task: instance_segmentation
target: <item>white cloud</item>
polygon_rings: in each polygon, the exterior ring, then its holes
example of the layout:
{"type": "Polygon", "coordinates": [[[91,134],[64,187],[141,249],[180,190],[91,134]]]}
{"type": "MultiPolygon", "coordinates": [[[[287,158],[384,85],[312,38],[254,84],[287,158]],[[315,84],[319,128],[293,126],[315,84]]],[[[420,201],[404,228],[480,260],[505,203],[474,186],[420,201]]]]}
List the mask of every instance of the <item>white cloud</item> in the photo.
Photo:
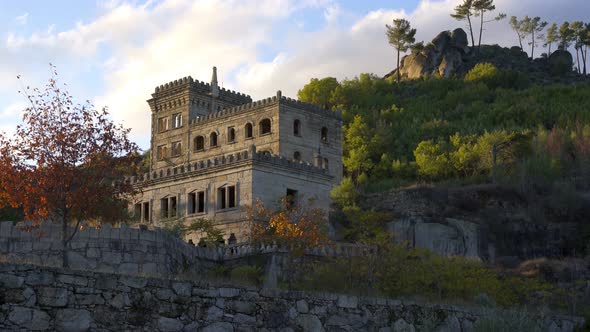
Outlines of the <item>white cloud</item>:
{"type": "MultiPolygon", "coordinates": [[[[99,90],[81,91],[87,95],[99,95],[94,99],[97,107],[108,105],[114,118],[133,128],[133,136],[144,148],[149,140],[149,109],[146,102],[155,86],[188,75],[200,80],[209,80],[212,65],[216,65],[226,87],[252,95],[256,99],[274,95],[279,88],[286,95],[293,96],[312,77],[334,76],[340,79],[353,77],[362,72],[371,72],[382,75],[392,70],[395,62],[393,49],[387,44],[384,25],[399,17],[407,18],[418,31],[417,40],[429,41],[440,31],[466,26],[448,16],[460,0],[423,0],[413,12],[390,9],[376,10],[360,17],[345,11],[334,0],[265,0],[261,1],[249,0],[200,1],[178,0],[132,4],[118,0],[106,0],[98,2],[103,14],[91,22],[80,22],[70,30],[58,31],[52,28],[26,36],[16,33],[8,34],[0,51],[0,92],[15,92],[15,75],[23,74],[27,77],[46,77],[46,62],[58,60],[58,67],[73,89],[79,89],[87,79],[105,87],[99,90]],[[325,24],[316,31],[306,31],[307,22],[296,21],[294,13],[304,9],[316,10],[324,14],[325,24]],[[91,71],[100,73],[101,77],[84,76],[91,71]]],[[[516,16],[531,15],[558,22],[565,20],[588,19],[584,14],[590,12],[590,0],[563,0],[558,7],[551,0],[495,0],[498,10],[516,16]]],[[[506,21],[487,25],[483,43],[498,43],[505,46],[513,45],[517,42],[506,21]]]]}
{"type": "Polygon", "coordinates": [[[28,12],[16,17],[15,20],[18,24],[23,25],[25,25],[27,23],[29,14],[28,12]]]}

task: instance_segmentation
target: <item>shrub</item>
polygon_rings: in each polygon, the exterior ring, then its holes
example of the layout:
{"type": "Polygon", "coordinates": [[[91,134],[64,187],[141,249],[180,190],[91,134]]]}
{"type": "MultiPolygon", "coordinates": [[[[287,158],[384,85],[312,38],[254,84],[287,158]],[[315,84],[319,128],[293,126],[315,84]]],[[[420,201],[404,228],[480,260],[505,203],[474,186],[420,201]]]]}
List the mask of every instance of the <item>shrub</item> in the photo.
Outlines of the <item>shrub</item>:
{"type": "Polygon", "coordinates": [[[470,82],[484,81],[488,81],[494,78],[498,75],[499,71],[497,67],[490,63],[479,63],[472,68],[465,76],[465,81],[470,82]]]}
{"type": "Polygon", "coordinates": [[[242,266],[234,268],[230,271],[230,277],[232,281],[241,282],[258,285],[262,283],[263,277],[262,269],[257,266],[242,266]]]}

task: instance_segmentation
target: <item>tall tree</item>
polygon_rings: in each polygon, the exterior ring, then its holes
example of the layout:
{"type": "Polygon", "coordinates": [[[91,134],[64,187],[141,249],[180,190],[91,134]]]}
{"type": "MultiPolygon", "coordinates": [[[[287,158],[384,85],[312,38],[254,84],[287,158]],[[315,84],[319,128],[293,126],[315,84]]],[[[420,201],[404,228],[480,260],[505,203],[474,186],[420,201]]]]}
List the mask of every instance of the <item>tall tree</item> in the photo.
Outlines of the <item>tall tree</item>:
{"type": "Polygon", "coordinates": [[[583,48],[582,46],[583,65],[583,74],[586,75],[587,73],[588,52],[588,50],[589,46],[590,48],[590,23],[586,23],[584,31],[582,38],[582,42],[583,48]]]}
{"type": "Polygon", "coordinates": [[[522,28],[524,32],[530,35],[530,42],[527,44],[531,45],[531,59],[534,59],[534,51],[537,39],[541,40],[545,38],[541,33],[547,25],[547,22],[541,21],[541,17],[537,17],[531,18],[526,15],[522,22],[522,28]]]}
{"type": "Polygon", "coordinates": [[[473,0],[472,7],[475,12],[475,16],[480,16],[480,28],[478,45],[478,49],[480,49],[481,45],[483,30],[484,24],[495,21],[503,20],[507,15],[502,13],[490,20],[484,20],[484,16],[486,12],[493,12],[496,8],[494,4],[493,5],[494,0],[473,0]]]}
{"type": "MultiPolygon", "coordinates": [[[[585,26],[583,22],[579,21],[575,21],[569,26],[573,32],[573,38],[572,36],[574,47],[576,52],[577,70],[580,75],[582,71],[580,64],[580,51],[583,51],[583,42],[585,35],[585,26]]],[[[583,58],[583,52],[582,55],[583,58]]]]}
{"type": "Polygon", "coordinates": [[[551,55],[551,48],[552,44],[559,41],[559,37],[558,28],[556,23],[554,23],[547,29],[545,37],[546,44],[545,42],[544,46],[548,47],[548,51],[547,55],[551,55]]]}
{"type": "Polygon", "coordinates": [[[571,45],[571,44],[574,39],[574,32],[571,28],[569,22],[565,22],[560,26],[559,31],[559,48],[562,50],[568,50],[568,49],[571,45]]]}
{"type": "Polygon", "coordinates": [[[525,35],[524,26],[523,21],[518,19],[516,16],[512,16],[510,19],[509,23],[511,27],[517,34],[520,47],[523,52],[524,50],[522,42],[522,41],[525,35]]]}
{"type": "Polygon", "coordinates": [[[474,15],[474,10],[473,6],[474,0],[463,0],[463,3],[454,8],[454,13],[450,15],[457,20],[461,21],[465,20],[467,21],[469,30],[471,35],[472,47],[475,47],[474,37],[473,30],[473,25],[471,19],[474,15]]]}
{"type": "Polygon", "coordinates": [[[136,156],[137,146],[128,139],[129,130],[115,124],[110,120],[106,110],[98,111],[88,101],[84,104],[75,104],[71,95],[57,81],[55,68],[51,66],[52,76],[44,90],[27,88],[22,92],[28,99],[29,105],[23,112],[23,124],[17,126],[15,134],[10,137],[0,132],[0,192],[3,196],[0,203],[9,204],[13,207],[22,207],[26,220],[34,221],[35,225],[48,221],[60,222],[62,227],[63,265],[68,267],[66,248],[83,221],[91,219],[106,221],[121,220],[127,213],[126,195],[133,194],[133,185],[126,183],[113,184],[113,180],[120,179],[122,166],[130,164],[136,156]],[[75,222],[74,230],[69,234],[68,229],[71,222],[75,222]]]}
{"type": "Polygon", "coordinates": [[[298,91],[297,95],[299,100],[317,105],[325,108],[330,109],[334,106],[333,101],[333,94],[337,87],[339,87],[339,84],[336,78],[332,77],[327,77],[322,79],[312,78],[309,83],[305,85],[302,89],[298,91]]]}
{"type": "Polygon", "coordinates": [[[393,19],[393,25],[386,24],[386,34],[389,42],[397,51],[397,82],[399,83],[401,79],[400,66],[400,53],[405,52],[411,47],[415,40],[416,29],[412,29],[409,21],[402,19],[393,19]]]}

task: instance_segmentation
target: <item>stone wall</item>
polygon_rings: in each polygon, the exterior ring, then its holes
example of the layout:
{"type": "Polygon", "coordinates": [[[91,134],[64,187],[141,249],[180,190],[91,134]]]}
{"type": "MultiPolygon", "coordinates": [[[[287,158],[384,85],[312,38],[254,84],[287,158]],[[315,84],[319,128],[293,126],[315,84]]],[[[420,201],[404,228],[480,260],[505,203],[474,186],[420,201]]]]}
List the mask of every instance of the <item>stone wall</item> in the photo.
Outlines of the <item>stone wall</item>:
{"type": "MultiPolygon", "coordinates": [[[[115,228],[107,224],[100,229],[88,228],[78,231],[71,241],[67,253],[71,269],[96,271],[131,275],[168,276],[186,273],[202,273],[214,266],[224,264],[233,266],[240,265],[239,259],[259,255],[268,257],[274,254],[285,254],[290,249],[271,245],[257,245],[243,244],[231,246],[205,247],[193,246],[158,228],[150,230],[146,229],[130,228],[125,225],[115,228]]],[[[1,222],[0,227],[0,261],[7,263],[28,264],[43,266],[57,267],[62,265],[63,248],[61,241],[61,226],[47,223],[32,232],[25,231],[11,222],[1,222]]],[[[335,256],[354,256],[365,255],[375,248],[345,244],[339,244],[334,246],[309,249],[306,255],[312,257],[335,256]]]]}
{"type": "MultiPolygon", "coordinates": [[[[0,330],[116,331],[414,331],[418,329],[433,331],[471,331],[483,312],[446,305],[425,305],[397,300],[329,294],[321,294],[215,286],[201,282],[134,277],[93,272],[74,272],[56,268],[43,268],[20,265],[0,265],[0,330]]],[[[582,319],[559,316],[534,317],[550,331],[571,331],[584,323],[582,319]]],[[[499,316],[507,313],[495,313],[499,316]]]]}

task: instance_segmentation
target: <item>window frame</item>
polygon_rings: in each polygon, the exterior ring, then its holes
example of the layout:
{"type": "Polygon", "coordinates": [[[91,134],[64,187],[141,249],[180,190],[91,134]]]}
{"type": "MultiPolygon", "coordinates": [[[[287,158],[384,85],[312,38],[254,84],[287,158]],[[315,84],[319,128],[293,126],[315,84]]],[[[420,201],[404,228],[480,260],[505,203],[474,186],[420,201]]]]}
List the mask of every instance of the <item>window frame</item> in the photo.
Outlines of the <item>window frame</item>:
{"type": "Polygon", "coordinates": [[[272,133],[272,121],[269,119],[271,118],[264,118],[260,120],[258,125],[259,127],[259,136],[264,136],[273,134],[272,133]],[[262,125],[264,124],[262,123],[266,121],[268,121],[268,130],[267,132],[263,132],[266,126],[262,125]]]}

